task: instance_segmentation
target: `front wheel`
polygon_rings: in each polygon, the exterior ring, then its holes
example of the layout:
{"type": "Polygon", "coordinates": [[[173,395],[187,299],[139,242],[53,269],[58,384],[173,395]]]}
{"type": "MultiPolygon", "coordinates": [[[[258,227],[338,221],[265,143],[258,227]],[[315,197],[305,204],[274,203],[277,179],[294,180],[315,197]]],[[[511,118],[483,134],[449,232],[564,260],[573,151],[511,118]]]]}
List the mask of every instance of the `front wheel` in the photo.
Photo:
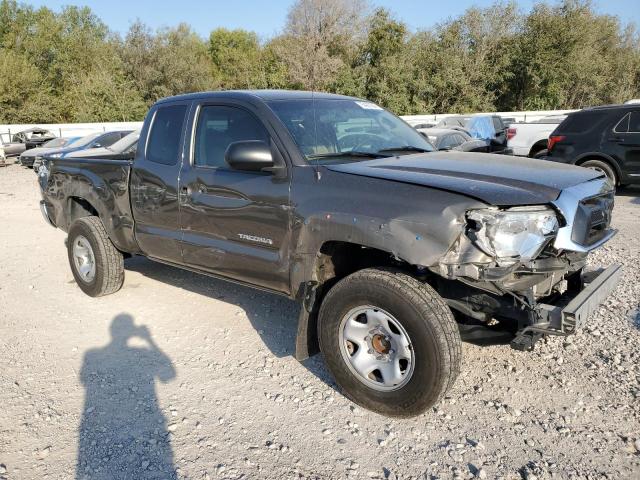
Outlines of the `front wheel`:
{"type": "Polygon", "coordinates": [[[363,407],[387,416],[406,417],[418,415],[437,402],[453,384],[460,370],[461,356],[461,340],[453,315],[443,299],[429,286],[404,273],[379,269],[364,269],[344,278],[329,291],[322,303],[319,314],[319,344],[327,365],[347,397],[363,407]]]}
{"type": "Polygon", "coordinates": [[[94,216],[79,218],[70,226],[67,244],[69,262],[76,282],[83,292],[92,297],[97,297],[113,293],[120,289],[124,280],[124,261],[123,256],[115,247],[109,238],[100,219],[94,216]]]}

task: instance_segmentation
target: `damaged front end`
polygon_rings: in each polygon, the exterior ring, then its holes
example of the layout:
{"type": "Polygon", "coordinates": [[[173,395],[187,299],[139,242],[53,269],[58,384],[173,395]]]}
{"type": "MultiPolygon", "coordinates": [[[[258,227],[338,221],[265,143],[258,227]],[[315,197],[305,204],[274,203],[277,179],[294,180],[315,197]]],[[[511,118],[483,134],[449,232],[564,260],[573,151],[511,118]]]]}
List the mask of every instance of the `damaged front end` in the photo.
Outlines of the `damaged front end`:
{"type": "Polygon", "coordinates": [[[438,289],[453,309],[465,315],[471,321],[461,327],[463,335],[466,328],[471,337],[483,338],[509,331],[512,337],[511,345],[518,349],[530,349],[543,334],[566,335],[572,333],[598,306],[613,289],[619,280],[621,268],[616,264],[601,272],[584,273],[588,252],[599,247],[615,235],[616,230],[609,228],[614,199],[614,189],[606,180],[597,179],[564,190],[552,205],[523,207],[474,209],[466,212],[465,228],[452,247],[436,266],[429,268],[438,275],[438,289]]]}

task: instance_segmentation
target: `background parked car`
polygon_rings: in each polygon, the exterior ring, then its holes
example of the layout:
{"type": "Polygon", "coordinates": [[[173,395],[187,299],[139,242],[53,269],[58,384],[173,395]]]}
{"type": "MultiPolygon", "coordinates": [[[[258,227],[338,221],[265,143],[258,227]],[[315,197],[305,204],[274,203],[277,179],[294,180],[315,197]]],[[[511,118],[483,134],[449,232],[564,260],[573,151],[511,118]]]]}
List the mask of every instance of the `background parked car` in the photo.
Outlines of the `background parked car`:
{"type": "Polygon", "coordinates": [[[63,158],[74,152],[87,149],[98,148],[110,146],[130,133],[132,132],[129,130],[125,131],[121,131],[101,132],[92,134],[82,137],[71,143],[64,148],[54,152],[50,152],[46,155],[56,158],[63,158]]]}
{"type": "Polygon", "coordinates": [[[453,150],[469,152],[486,152],[487,148],[486,141],[475,139],[462,130],[438,128],[426,128],[417,130],[426,137],[436,150],[453,150]]]}
{"type": "Polygon", "coordinates": [[[507,145],[506,128],[501,117],[497,115],[476,114],[478,115],[458,115],[447,117],[440,121],[437,125],[438,128],[450,128],[462,130],[472,137],[485,142],[487,152],[497,153],[512,154],[511,150],[507,145]]]}
{"type": "Polygon", "coordinates": [[[518,123],[515,117],[503,117],[505,116],[501,117],[501,118],[505,128],[507,128],[512,124],[518,123]]]}
{"type": "Polygon", "coordinates": [[[81,137],[70,137],[68,138],[62,137],[60,138],[56,138],[45,143],[40,147],[27,150],[19,156],[19,162],[22,166],[29,167],[34,166],[35,159],[41,159],[43,154],[59,150],[63,148],[81,137]]]}
{"type": "Polygon", "coordinates": [[[624,105],[612,105],[590,108],[569,114],[565,120],[551,133],[548,143],[548,155],[545,159],[557,162],[575,164],[604,172],[617,186],[640,182],[640,104],[626,104],[624,105]]]}
{"type": "Polygon", "coordinates": [[[8,156],[16,156],[28,149],[38,147],[52,139],[57,138],[54,134],[48,130],[42,128],[36,127],[13,134],[10,142],[4,145],[5,153],[8,156]]]}
{"type": "Polygon", "coordinates": [[[507,129],[507,146],[513,150],[513,154],[519,156],[538,157],[547,153],[547,148],[548,138],[551,133],[566,117],[566,115],[552,115],[532,122],[512,123],[507,129]]]}
{"type": "Polygon", "coordinates": [[[439,121],[436,125],[437,128],[458,128],[465,129],[467,120],[472,117],[469,115],[452,115],[445,118],[439,121]]]}
{"type": "Polygon", "coordinates": [[[95,158],[119,160],[126,160],[133,159],[135,155],[140,134],[140,130],[135,130],[109,146],[105,146],[97,148],[92,148],[74,152],[72,156],[75,158],[95,158]]]}
{"type": "Polygon", "coordinates": [[[420,123],[412,126],[417,130],[425,129],[427,128],[431,128],[435,126],[435,123],[433,122],[430,122],[426,123],[420,123]]]}

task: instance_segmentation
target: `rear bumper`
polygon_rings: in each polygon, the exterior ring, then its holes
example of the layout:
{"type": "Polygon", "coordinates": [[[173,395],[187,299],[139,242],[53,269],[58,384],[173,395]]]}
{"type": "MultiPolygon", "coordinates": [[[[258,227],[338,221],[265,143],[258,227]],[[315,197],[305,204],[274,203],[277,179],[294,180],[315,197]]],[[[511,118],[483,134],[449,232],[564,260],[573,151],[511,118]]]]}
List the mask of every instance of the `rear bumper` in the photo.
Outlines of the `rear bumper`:
{"type": "Polygon", "coordinates": [[[571,295],[564,295],[553,304],[538,303],[533,311],[534,323],[519,331],[512,343],[513,348],[526,350],[531,349],[536,340],[543,335],[567,335],[573,333],[586,322],[593,313],[616,287],[622,274],[622,266],[615,264],[605,269],[584,275],[584,286],[580,291],[571,295]]]}

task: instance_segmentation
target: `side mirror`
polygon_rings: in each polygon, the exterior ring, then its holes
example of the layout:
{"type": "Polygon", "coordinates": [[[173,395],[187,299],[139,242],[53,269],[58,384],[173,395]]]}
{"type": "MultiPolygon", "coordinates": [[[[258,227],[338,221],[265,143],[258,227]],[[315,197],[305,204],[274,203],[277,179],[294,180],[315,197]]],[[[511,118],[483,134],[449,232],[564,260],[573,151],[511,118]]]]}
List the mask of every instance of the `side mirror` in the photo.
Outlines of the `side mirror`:
{"type": "Polygon", "coordinates": [[[268,144],[259,140],[250,140],[246,141],[241,141],[230,143],[225,153],[225,160],[231,168],[236,170],[260,172],[266,169],[270,169],[274,167],[274,162],[270,148],[268,144]]]}

